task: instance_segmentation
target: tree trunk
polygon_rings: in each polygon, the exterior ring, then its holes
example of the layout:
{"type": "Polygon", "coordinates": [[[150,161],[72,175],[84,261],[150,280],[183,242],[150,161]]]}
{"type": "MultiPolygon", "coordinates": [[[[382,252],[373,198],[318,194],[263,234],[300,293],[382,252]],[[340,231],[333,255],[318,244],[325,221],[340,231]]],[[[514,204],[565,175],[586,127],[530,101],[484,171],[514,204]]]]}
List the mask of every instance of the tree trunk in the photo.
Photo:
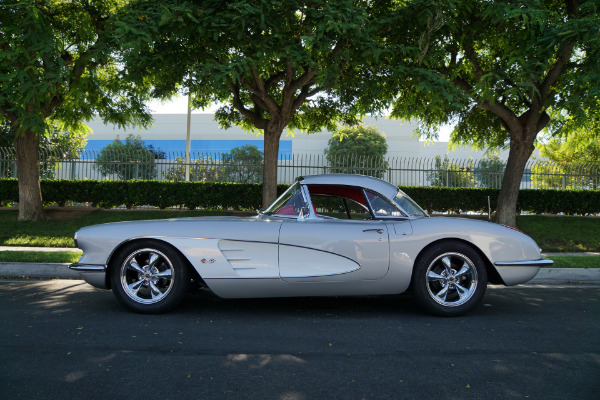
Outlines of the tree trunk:
{"type": "Polygon", "coordinates": [[[19,206],[18,221],[42,220],[46,219],[42,204],[42,199],[39,176],[39,164],[38,160],[39,154],[39,139],[34,131],[28,131],[16,137],[17,174],[19,194],[19,206]]]}
{"type": "Polygon", "coordinates": [[[264,155],[263,184],[262,207],[265,210],[277,197],[277,173],[279,146],[279,141],[284,128],[278,124],[269,122],[264,132],[264,155]]]}
{"type": "Polygon", "coordinates": [[[509,154],[500,192],[499,194],[496,221],[501,224],[516,227],[516,211],[518,197],[522,178],[526,164],[534,149],[534,140],[536,135],[534,134],[532,139],[527,138],[529,135],[522,135],[526,137],[524,140],[520,140],[521,135],[511,135],[510,147],[509,154]]]}

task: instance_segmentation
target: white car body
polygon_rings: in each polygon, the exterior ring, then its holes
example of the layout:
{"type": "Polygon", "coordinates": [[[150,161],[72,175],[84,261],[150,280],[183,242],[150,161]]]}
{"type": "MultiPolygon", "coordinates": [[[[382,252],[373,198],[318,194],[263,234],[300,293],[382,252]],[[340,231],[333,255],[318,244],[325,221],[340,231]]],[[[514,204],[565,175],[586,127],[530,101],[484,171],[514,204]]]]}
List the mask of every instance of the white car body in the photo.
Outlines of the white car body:
{"type": "MultiPolygon", "coordinates": [[[[191,277],[203,281],[216,295],[226,298],[397,294],[406,291],[411,284],[417,262],[439,244],[459,243],[479,254],[463,258],[467,260],[480,257],[489,281],[496,284],[514,285],[528,281],[536,275],[540,267],[553,262],[542,259],[541,251],[533,240],[523,233],[494,223],[472,219],[429,217],[397,187],[375,178],[353,175],[332,174],[302,177],[263,214],[252,217],[203,217],[111,223],[82,228],[76,235],[76,242],[85,254],[71,268],[79,271],[86,281],[99,288],[114,288],[117,278],[111,282],[111,269],[118,268],[114,259],[124,245],[135,249],[134,242],[142,240],[146,243],[159,242],[177,251],[188,266],[191,277]],[[339,219],[322,215],[313,200],[318,198],[323,201],[343,201],[348,218],[358,215],[372,219],[339,219]],[[350,203],[359,210],[354,213],[346,203],[350,203]]],[[[122,268],[121,280],[125,293],[132,285],[138,290],[142,277],[125,278],[128,268],[122,268]]],[[[462,290],[457,280],[444,277],[443,284],[446,288],[462,290]]],[[[471,268],[473,293],[482,273],[471,268]]],[[[143,312],[159,312],[164,310],[145,309],[144,305],[133,309],[143,312]]],[[[427,279],[440,281],[439,276],[429,270],[427,279]]],[[[447,304],[445,309],[456,311],[458,307],[447,304]]],[[[458,274],[459,267],[446,269],[458,274]]],[[[454,252],[449,250],[444,253],[454,258],[454,252]]],[[[143,285],[150,285],[148,276],[143,285]]]]}

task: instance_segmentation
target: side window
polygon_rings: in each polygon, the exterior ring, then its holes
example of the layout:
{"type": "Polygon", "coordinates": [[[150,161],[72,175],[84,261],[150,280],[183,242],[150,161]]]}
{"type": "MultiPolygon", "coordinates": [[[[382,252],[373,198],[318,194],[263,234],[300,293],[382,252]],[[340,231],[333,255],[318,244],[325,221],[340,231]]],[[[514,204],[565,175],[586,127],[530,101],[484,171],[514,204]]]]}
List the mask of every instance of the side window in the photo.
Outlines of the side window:
{"type": "Polygon", "coordinates": [[[399,211],[399,209],[383,198],[376,194],[370,191],[366,191],[366,195],[376,217],[402,217],[405,215],[399,211]]]}
{"type": "Polygon", "coordinates": [[[335,196],[317,195],[311,196],[313,204],[317,211],[317,215],[322,216],[340,219],[356,219],[360,220],[369,219],[371,216],[368,210],[360,204],[348,198],[335,196]]]}

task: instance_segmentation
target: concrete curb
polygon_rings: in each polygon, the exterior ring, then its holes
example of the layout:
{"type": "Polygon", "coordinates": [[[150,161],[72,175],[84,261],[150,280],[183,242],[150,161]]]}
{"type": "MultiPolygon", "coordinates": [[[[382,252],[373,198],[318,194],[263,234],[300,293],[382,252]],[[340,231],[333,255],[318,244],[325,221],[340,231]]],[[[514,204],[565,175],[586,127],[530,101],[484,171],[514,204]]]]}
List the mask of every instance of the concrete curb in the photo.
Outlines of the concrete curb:
{"type": "Polygon", "coordinates": [[[534,284],[552,284],[575,283],[593,283],[595,284],[600,283],[600,268],[591,269],[581,268],[542,268],[536,276],[530,281],[527,283],[534,284]]]}
{"type": "MultiPolygon", "coordinates": [[[[79,273],[68,269],[69,263],[22,263],[0,262],[0,277],[13,278],[34,278],[57,279],[81,279],[79,273]]],[[[560,284],[577,283],[600,284],[600,269],[570,268],[542,268],[536,277],[526,283],[531,284],[560,284]]]]}
{"type": "Polygon", "coordinates": [[[0,262],[0,277],[27,278],[65,279],[81,279],[78,272],[70,270],[68,267],[71,263],[22,263],[0,262]]]}

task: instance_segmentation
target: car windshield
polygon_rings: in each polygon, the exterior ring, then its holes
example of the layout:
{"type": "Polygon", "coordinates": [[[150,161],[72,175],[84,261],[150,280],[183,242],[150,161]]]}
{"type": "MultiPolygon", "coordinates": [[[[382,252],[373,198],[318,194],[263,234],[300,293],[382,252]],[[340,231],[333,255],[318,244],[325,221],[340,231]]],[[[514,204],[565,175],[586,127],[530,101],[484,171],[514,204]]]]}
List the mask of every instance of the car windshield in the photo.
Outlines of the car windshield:
{"type": "Polygon", "coordinates": [[[403,211],[409,215],[409,217],[420,218],[427,217],[427,214],[420,207],[417,203],[404,193],[402,191],[398,191],[396,195],[393,200],[403,211]]]}
{"type": "Polygon", "coordinates": [[[292,185],[270,206],[265,210],[264,214],[269,215],[298,216],[301,210],[305,209],[305,211],[308,207],[302,195],[299,182],[297,182],[292,185]]]}

